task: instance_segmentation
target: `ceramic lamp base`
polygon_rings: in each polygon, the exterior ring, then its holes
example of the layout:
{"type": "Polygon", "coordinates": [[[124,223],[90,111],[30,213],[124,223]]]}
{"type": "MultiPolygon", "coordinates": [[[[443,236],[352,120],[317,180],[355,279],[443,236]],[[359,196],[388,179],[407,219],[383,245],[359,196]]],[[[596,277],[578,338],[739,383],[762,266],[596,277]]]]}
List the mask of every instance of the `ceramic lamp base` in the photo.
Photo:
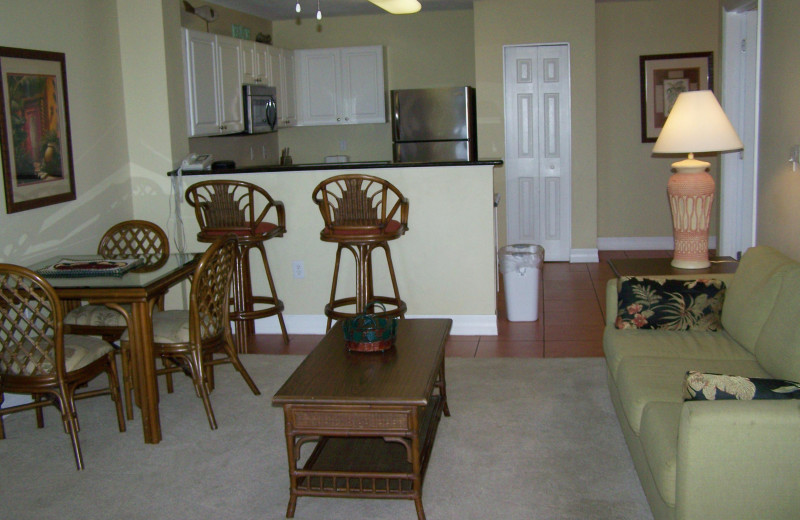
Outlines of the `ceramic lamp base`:
{"type": "Polygon", "coordinates": [[[700,269],[709,267],[708,250],[708,230],[715,189],[715,182],[706,169],[708,168],[676,168],[676,172],[669,179],[667,190],[673,219],[674,253],[671,265],[676,268],[689,269],[700,269]]]}

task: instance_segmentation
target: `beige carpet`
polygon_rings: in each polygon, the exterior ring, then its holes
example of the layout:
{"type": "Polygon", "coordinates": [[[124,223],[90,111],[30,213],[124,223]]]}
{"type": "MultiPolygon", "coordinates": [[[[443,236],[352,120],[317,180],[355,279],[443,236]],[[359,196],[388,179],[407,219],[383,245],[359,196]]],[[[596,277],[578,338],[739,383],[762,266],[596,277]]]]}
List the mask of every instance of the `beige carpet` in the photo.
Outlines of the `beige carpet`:
{"type": "MultiPolygon", "coordinates": [[[[46,428],[37,431],[32,411],[6,417],[6,440],[0,440],[0,519],[193,519],[283,519],[289,494],[282,411],[271,406],[271,396],[303,358],[296,356],[243,355],[243,360],[263,394],[254,397],[229,365],[217,369],[217,388],[211,396],[220,429],[210,432],[200,399],[195,397],[188,378],[179,377],[175,394],[161,393],[162,443],[145,446],[138,415],[124,434],[117,432],[112,403],[104,397],[78,402],[86,471],[76,472],[68,436],[62,431],[56,410],[48,410],[46,428]]],[[[451,519],[646,519],[651,517],[609,400],[603,359],[446,359],[451,418],[442,417],[423,489],[423,502],[428,520],[451,519]]],[[[327,520],[391,520],[416,518],[413,501],[309,498],[299,498],[295,518],[327,520]]]]}

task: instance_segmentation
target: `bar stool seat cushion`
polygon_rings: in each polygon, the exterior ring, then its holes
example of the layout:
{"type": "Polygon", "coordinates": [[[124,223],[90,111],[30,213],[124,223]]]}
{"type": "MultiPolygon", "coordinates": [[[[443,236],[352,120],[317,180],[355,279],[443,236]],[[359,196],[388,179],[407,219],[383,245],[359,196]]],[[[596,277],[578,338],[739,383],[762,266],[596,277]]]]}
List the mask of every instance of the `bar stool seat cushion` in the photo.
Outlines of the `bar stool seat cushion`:
{"type": "MultiPolygon", "coordinates": [[[[87,304],[74,309],[68,312],[64,319],[64,324],[72,325],[106,327],[127,327],[127,322],[125,318],[121,313],[102,304],[87,304]]],[[[124,304],[121,306],[130,312],[130,305],[124,304]]]]}
{"type": "Polygon", "coordinates": [[[385,227],[376,226],[359,228],[333,228],[327,227],[323,229],[322,234],[336,236],[346,236],[379,235],[385,237],[401,236],[406,230],[398,220],[390,220],[385,227]]]}
{"type": "Polygon", "coordinates": [[[249,223],[245,223],[244,227],[218,228],[212,228],[206,229],[201,232],[201,235],[217,237],[232,233],[233,234],[239,236],[267,236],[279,229],[277,225],[269,222],[260,222],[252,231],[249,223]]]}

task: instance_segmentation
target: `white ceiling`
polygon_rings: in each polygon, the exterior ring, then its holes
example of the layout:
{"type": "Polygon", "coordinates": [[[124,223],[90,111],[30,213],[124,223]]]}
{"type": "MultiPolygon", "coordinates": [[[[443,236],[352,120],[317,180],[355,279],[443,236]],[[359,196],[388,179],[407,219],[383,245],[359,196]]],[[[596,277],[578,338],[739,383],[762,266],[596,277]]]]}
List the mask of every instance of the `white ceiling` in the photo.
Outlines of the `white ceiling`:
{"type": "MultiPolygon", "coordinates": [[[[295,10],[296,0],[208,0],[212,3],[224,7],[233,9],[270,20],[288,20],[297,18],[295,10]]],[[[389,14],[383,10],[366,0],[299,0],[302,9],[300,17],[305,18],[313,18],[316,14],[318,1],[323,17],[375,14],[389,14]]],[[[462,9],[472,9],[473,0],[419,0],[422,6],[422,11],[462,9]]],[[[205,0],[188,0],[195,8],[205,4],[205,0]]]]}

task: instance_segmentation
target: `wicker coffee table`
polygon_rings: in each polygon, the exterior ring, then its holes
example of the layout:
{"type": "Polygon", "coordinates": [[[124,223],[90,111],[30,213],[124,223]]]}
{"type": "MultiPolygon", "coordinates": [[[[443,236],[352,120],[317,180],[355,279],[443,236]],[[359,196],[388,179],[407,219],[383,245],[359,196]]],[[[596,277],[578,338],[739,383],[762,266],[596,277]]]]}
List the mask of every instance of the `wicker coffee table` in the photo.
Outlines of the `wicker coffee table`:
{"type": "Polygon", "coordinates": [[[425,519],[421,498],[423,481],[441,414],[448,415],[444,365],[444,344],[453,322],[448,319],[400,319],[395,347],[381,353],[354,353],[346,351],[341,323],[334,326],[273,397],[273,404],[283,406],[291,492],[286,517],[293,518],[298,496],[410,499],[414,501],[419,520],[425,519]],[[302,468],[298,467],[303,445],[310,442],[317,443],[302,468]]]}

